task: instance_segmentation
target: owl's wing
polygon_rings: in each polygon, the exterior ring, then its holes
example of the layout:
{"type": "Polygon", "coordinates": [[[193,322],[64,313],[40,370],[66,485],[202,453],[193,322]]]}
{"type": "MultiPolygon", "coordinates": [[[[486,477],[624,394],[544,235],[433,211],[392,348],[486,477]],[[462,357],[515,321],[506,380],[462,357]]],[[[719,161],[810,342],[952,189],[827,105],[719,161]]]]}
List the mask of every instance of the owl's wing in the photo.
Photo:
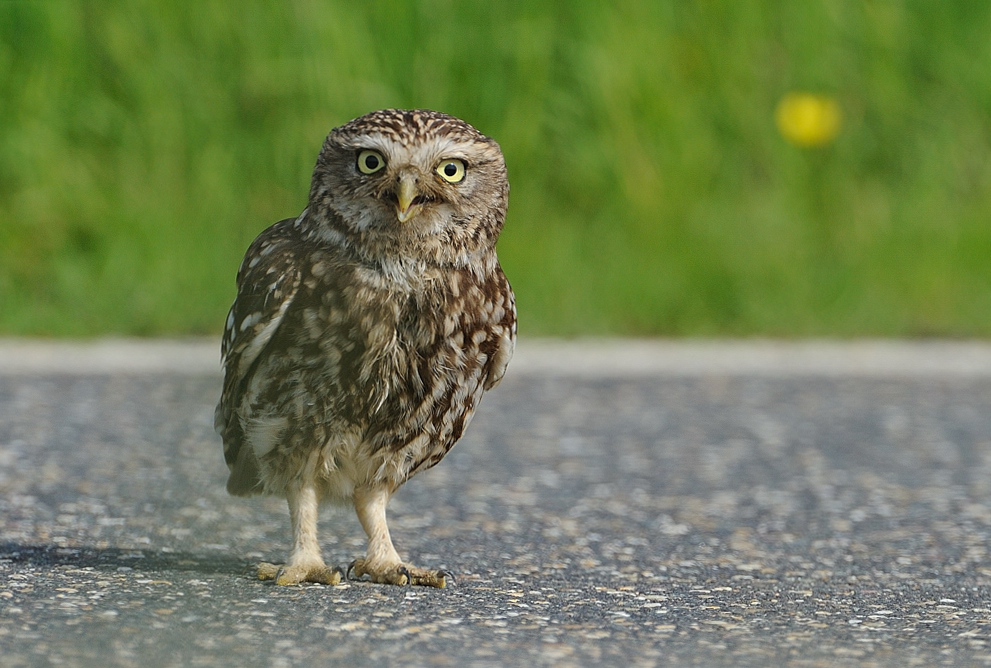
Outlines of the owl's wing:
{"type": "Polygon", "coordinates": [[[222,364],[224,372],[223,392],[215,414],[215,429],[223,436],[225,460],[231,468],[237,463],[239,452],[244,444],[244,434],[236,411],[241,402],[246,387],[258,363],[283,320],[299,289],[302,275],[299,260],[299,236],[293,225],[296,219],[286,219],[272,226],[259,235],[248,249],[237,274],[237,295],[227,317],[222,344],[222,364]]]}
{"type": "Polygon", "coordinates": [[[489,352],[489,362],[488,373],[484,386],[485,390],[491,390],[501,381],[514,354],[517,331],[517,314],[515,302],[515,296],[501,268],[497,266],[497,275],[500,287],[499,294],[503,295],[503,317],[494,329],[495,337],[494,351],[489,352]]]}

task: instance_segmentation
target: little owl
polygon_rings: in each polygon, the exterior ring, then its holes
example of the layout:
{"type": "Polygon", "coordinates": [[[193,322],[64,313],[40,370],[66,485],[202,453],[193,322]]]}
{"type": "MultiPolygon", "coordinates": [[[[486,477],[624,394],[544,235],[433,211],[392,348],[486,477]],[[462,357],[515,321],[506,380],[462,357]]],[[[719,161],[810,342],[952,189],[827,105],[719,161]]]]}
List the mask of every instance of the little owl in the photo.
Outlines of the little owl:
{"type": "Polygon", "coordinates": [[[387,501],[408,478],[437,464],[462,436],[484,392],[499,383],[514,351],[516,328],[515,298],[496,257],[496,242],[504,223],[509,190],[504,159],[498,144],[458,118],[431,111],[384,110],[367,114],[329,132],[317,159],[307,206],[297,218],[282,220],[261,233],[249,247],[237,273],[237,295],[228,315],[222,345],[224,384],[215,419],[230,472],[226,490],[233,495],[284,495],[288,501],[293,535],[292,551],[285,565],[260,564],[258,576],[284,586],[309,581],[337,585],[344,572],[325,566],[317,539],[317,515],[320,502],[352,503],[369,540],[366,556],[354,561],[348,571],[379,583],[444,586],[448,573],[405,565],[392,544],[386,518],[387,501]]]}

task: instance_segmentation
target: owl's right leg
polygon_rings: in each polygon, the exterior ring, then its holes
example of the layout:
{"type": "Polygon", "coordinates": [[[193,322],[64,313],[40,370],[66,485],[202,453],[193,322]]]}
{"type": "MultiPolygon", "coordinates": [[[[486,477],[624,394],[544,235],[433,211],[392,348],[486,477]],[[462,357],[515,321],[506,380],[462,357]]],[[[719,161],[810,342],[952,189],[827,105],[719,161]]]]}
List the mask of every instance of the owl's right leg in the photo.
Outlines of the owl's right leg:
{"type": "Polygon", "coordinates": [[[311,483],[298,486],[293,486],[287,491],[287,495],[293,534],[293,548],[288,562],[280,567],[269,563],[260,563],[257,577],[262,580],[274,580],[276,585],[292,585],[309,582],[331,585],[336,585],[341,582],[343,574],[340,568],[329,568],[323,561],[317,539],[317,519],[319,499],[316,489],[311,483]]]}

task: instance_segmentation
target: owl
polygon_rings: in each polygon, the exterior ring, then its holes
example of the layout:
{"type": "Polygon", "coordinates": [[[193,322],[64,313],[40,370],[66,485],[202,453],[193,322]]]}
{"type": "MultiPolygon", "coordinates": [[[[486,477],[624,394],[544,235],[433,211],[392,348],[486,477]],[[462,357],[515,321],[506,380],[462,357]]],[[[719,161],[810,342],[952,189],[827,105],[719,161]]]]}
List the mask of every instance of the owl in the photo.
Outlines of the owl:
{"type": "Polygon", "coordinates": [[[324,142],[313,173],[307,206],[297,218],[282,220],[262,232],[249,247],[237,273],[237,295],[227,317],[222,345],[223,389],[214,419],[230,472],[226,490],[233,495],[273,494],[287,498],[293,538],[291,553],[285,565],[260,564],[257,576],[283,586],[308,582],[338,584],[345,575],[381,583],[443,587],[451,574],[405,564],[392,543],[385,513],[390,498],[410,477],[439,463],[466,430],[484,392],[499,384],[513,354],[516,336],[516,299],[497,259],[496,243],[504,224],[509,189],[504,158],[498,144],[462,120],[435,111],[390,109],[369,113],[331,131],[324,142]],[[317,535],[318,508],[323,503],[352,504],[368,539],[367,553],[344,570],[324,565],[317,535]]]}

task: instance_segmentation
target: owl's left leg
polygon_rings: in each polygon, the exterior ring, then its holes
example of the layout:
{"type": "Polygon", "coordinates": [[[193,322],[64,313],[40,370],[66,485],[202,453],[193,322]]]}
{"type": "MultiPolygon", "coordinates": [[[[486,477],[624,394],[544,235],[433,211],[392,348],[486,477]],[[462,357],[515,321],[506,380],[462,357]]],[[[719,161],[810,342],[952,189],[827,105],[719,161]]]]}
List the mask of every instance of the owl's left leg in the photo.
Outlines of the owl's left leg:
{"type": "Polygon", "coordinates": [[[387,524],[386,507],[392,492],[385,484],[380,484],[356,489],[353,498],[358,517],[368,537],[368,549],[365,557],[354,561],[348,569],[357,579],[367,574],[373,582],[386,584],[431,586],[441,588],[445,587],[448,573],[444,571],[433,571],[404,564],[394,547],[387,524]]]}

